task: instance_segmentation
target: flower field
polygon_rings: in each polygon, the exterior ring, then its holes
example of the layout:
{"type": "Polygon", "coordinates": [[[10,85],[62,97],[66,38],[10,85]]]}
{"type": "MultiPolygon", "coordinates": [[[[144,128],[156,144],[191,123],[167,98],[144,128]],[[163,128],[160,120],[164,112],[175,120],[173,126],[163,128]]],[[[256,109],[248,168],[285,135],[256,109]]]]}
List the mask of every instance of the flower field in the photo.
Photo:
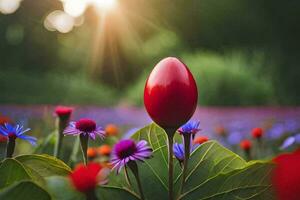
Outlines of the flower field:
{"type": "Polygon", "coordinates": [[[0,0],[0,200],[300,200],[300,89],[300,36],[300,1],[208,0],[68,0],[0,0]]]}
{"type": "Polygon", "coordinates": [[[146,82],[144,93],[145,109],[129,107],[109,108],[57,106],[30,106],[26,107],[10,106],[2,107],[0,134],[1,159],[0,170],[0,198],[5,199],[85,199],[89,200],[108,199],[153,199],[157,194],[160,198],[172,200],[177,199],[263,199],[296,200],[298,196],[299,172],[299,150],[289,154],[283,153],[297,149],[300,144],[299,108],[197,108],[198,90],[192,74],[182,62],[175,58],[166,58],[156,65],[146,82]],[[294,183],[293,187],[287,188],[290,183],[294,183]],[[171,97],[180,94],[175,100],[171,97]]]}

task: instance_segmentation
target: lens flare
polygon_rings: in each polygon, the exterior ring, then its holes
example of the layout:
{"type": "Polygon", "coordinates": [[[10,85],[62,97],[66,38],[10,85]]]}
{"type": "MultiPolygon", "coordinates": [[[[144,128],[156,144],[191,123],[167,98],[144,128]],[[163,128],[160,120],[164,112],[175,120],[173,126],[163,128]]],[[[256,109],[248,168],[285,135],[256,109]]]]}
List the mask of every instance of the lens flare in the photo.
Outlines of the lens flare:
{"type": "Polygon", "coordinates": [[[0,13],[7,14],[11,14],[15,12],[20,6],[22,0],[0,0],[0,13]]]}
{"type": "Polygon", "coordinates": [[[106,10],[104,11],[110,10],[116,7],[117,3],[117,1],[115,0],[89,0],[92,2],[90,3],[94,5],[98,8],[102,10],[106,10]]]}
{"type": "Polygon", "coordinates": [[[63,5],[64,11],[68,14],[73,17],[78,17],[82,15],[85,11],[87,6],[87,2],[84,0],[68,0],[63,3],[63,5]]]}

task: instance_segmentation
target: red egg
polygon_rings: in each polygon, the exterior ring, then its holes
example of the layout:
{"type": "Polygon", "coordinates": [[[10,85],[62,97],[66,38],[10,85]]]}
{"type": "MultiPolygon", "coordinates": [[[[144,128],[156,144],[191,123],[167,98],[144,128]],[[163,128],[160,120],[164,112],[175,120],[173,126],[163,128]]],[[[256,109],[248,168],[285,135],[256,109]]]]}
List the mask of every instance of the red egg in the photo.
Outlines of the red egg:
{"type": "Polygon", "coordinates": [[[152,120],[163,128],[178,128],[185,123],[191,118],[195,111],[197,104],[198,95],[196,83],[191,73],[185,64],[178,59],[173,57],[169,57],[160,61],[154,68],[148,78],[145,86],[144,95],[144,102],[146,109],[152,120]]]}

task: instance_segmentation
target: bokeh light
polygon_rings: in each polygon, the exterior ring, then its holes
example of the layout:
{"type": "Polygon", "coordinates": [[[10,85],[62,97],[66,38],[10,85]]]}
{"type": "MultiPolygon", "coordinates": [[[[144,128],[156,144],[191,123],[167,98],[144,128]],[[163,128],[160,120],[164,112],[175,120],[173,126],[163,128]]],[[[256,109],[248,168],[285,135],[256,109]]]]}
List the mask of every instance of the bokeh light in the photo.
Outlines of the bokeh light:
{"type": "Polygon", "coordinates": [[[4,14],[11,14],[13,13],[19,8],[22,1],[23,0],[0,0],[0,12],[4,14]]]}
{"type": "Polygon", "coordinates": [[[46,18],[44,22],[44,25],[47,30],[52,31],[58,31],[62,33],[66,33],[70,32],[73,28],[75,24],[75,21],[73,17],[66,13],[62,11],[58,10],[51,12],[46,18]]]}
{"type": "Polygon", "coordinates": [[[82,15],[84,13],[87,6],[87,4],[86,0],[64,0],[63,3],[63,7],[65,12],[70,15],[74,17],[78,17],[82,15]]]}

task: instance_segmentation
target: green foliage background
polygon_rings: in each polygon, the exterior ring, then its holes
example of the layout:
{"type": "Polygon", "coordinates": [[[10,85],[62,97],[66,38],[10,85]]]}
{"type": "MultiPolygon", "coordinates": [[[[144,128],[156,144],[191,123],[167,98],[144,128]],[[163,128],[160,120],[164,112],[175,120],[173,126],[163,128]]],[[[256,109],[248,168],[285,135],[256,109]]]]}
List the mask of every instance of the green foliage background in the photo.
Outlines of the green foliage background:
{"type": "Polygon", "coordinates": [[[94,41],[93,33],[97,24],[94,11],[90,8],[85,14],[85,21],[83,25],[66,34],[47,31],[42,24],[46,15],[55,9],[62,9],[61,3],[57,0],[52,1],[44,0],[39,1],[31,0],[22,1],[21,7],[16,13],[9,15],[0,15],[0,103],[52,103],[96,104],[100,105],[115,104],[125,102],[136,105],[140,104],[140,92],[146,76],[157,62],[165,56],[176,56],[182,58],[189,66],[195,75],[199,85],[202,104],[207,105],[298,105],[300,101],[299,90],[295,89],[300,86],[299,50],[300,40],[299,16],[300,2],[296,0],[292,0],[285,2],[278,0],[230,0],[226,1],[210,0],[150,0],[118,0],[129,24],[129,33],[118,29],[119,25],[114,25],[115,18],[110,27],[105,30],[109,32],[109,40],[102,41],[98,46],[107,46],[112,40],[115,50],[105,49],[104,58],[97,60],[96,68],[92,70],[90,57],[93,51],[92,45],[94,41]]]}

